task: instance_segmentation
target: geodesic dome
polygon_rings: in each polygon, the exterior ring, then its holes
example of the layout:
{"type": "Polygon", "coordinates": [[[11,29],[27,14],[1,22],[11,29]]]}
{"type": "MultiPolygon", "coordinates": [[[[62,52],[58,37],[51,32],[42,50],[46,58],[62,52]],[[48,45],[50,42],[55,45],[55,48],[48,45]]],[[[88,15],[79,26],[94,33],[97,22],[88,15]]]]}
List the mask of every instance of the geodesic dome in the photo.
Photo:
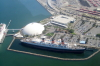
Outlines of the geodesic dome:
{"type": "Polygon", "coordinates": [[[31,23],[30,23],[23,28],[21,30],[21,34],[23,35],[27,35],[32,36],[42,34],[42,33],[44,29],[44,25],[43,25],[39,23],[33,23],[35,22],[31,23]]]}

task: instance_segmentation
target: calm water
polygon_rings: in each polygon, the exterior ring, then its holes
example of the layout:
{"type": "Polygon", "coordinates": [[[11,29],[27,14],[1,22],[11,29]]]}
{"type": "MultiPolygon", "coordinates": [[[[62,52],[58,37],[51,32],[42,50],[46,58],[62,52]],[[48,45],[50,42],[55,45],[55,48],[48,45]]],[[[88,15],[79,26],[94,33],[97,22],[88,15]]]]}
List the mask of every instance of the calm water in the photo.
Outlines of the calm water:
{"type": "MultiPolygon", "coordinates": [[[[47,11],[35,0],[0,0],[0,22],[2,22],[8,24],[9,20],[13,20],[12,21],[9,27],[10,28],[20,28],[31,22],[37,21],[35,22],[37,22],[43,19],[47,18],[51,16],[51,14],[47,11]]],[[[6,50],[8,46],[12,39],[12,37],[6,37],[6,39],[5,39],[3,44],[0,44],[0,66],[66,66],[64,65],[69,66],[100,66],[100,53],[99,53],[92,58],[88,60],[82,61],[64,61],[53,59],[42,57],[31,55],[20,53],[15,52],[6,50]]],[[[58,56],[62,57],[61,54],[57,53],[55,53],[34,49],[35,52],[41,53],[58,56]],[[57,55],[58,54],[60,55],[57,55]]],[[[21,49],[19,48],[23,46],[19,46],[20,43],[19,40],[16,40],[12,46],[12,48],[14,47],[16,49],[21,49]]],[[[27,51],[31,49],[29,47],[27,51]]],[[[69,55],[64,55],[67,56],[69,55]]],[[[25,46],[24,48],[26,48],[25,46]]]]}

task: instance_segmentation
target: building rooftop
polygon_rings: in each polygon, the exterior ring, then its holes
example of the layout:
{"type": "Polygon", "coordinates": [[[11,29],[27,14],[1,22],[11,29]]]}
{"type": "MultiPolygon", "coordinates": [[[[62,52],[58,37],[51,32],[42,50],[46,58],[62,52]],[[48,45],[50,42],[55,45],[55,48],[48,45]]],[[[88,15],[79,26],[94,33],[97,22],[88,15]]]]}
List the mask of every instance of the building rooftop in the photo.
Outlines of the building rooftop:
{"type": "Polygon", "coordinates": [[[61,23],[66,24],[72,21],[74,21],[76,20],[72,17],[67,16],[63,15],[58,15],[60,16],[53,17],[52,21],[61,23]]]}
{"type": "Polygon", "coordinates": [[[80,41],[80,44],[85,44],[87,42],[85,41],[80,41]]]}

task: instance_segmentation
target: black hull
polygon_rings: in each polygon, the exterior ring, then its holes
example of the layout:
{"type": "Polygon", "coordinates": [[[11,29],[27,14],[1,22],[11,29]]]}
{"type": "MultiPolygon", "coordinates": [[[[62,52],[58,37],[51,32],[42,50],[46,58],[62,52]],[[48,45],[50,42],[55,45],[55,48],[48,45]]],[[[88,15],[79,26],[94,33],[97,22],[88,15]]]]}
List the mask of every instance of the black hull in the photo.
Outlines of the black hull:
{"type": "Polygon", "coordinates": [[[27,46],[31,48],[35,48],[47,50],[52,51],[64,53],[68,52],[71,53],[83,53],[85,49],[74,49],[76,50],[68,49],[59,49],[48,47],[41,46],[35,45],[33,43],[33,45],[22,42],[21,44],[24,46],[27,46]]]}

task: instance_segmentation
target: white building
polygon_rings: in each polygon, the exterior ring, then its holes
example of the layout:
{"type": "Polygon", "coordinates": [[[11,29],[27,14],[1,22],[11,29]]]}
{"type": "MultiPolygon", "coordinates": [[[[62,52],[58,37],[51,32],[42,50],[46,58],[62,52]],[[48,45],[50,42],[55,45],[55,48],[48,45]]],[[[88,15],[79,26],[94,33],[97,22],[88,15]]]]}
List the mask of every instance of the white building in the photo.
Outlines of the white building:
{"type": "Polygon", "coordinates": [[[21,30],[21,34],[24,35],[32,36],[42,34],[42,32],[43,32],[45,28],[44,25],[43,25],[39,23],[35,23],[33,22],[28,24],[23,28],[21,30]]]}
{"type": "Polygon", "coordinates": [[[72,17],[67,16],[63,15],[58,15],[60,16],[56,16],[51,19],[51,23],[65,27],[67,27],[67,24],[70,23],[74,23],[75,21],[76,20],[72,17]]]}

